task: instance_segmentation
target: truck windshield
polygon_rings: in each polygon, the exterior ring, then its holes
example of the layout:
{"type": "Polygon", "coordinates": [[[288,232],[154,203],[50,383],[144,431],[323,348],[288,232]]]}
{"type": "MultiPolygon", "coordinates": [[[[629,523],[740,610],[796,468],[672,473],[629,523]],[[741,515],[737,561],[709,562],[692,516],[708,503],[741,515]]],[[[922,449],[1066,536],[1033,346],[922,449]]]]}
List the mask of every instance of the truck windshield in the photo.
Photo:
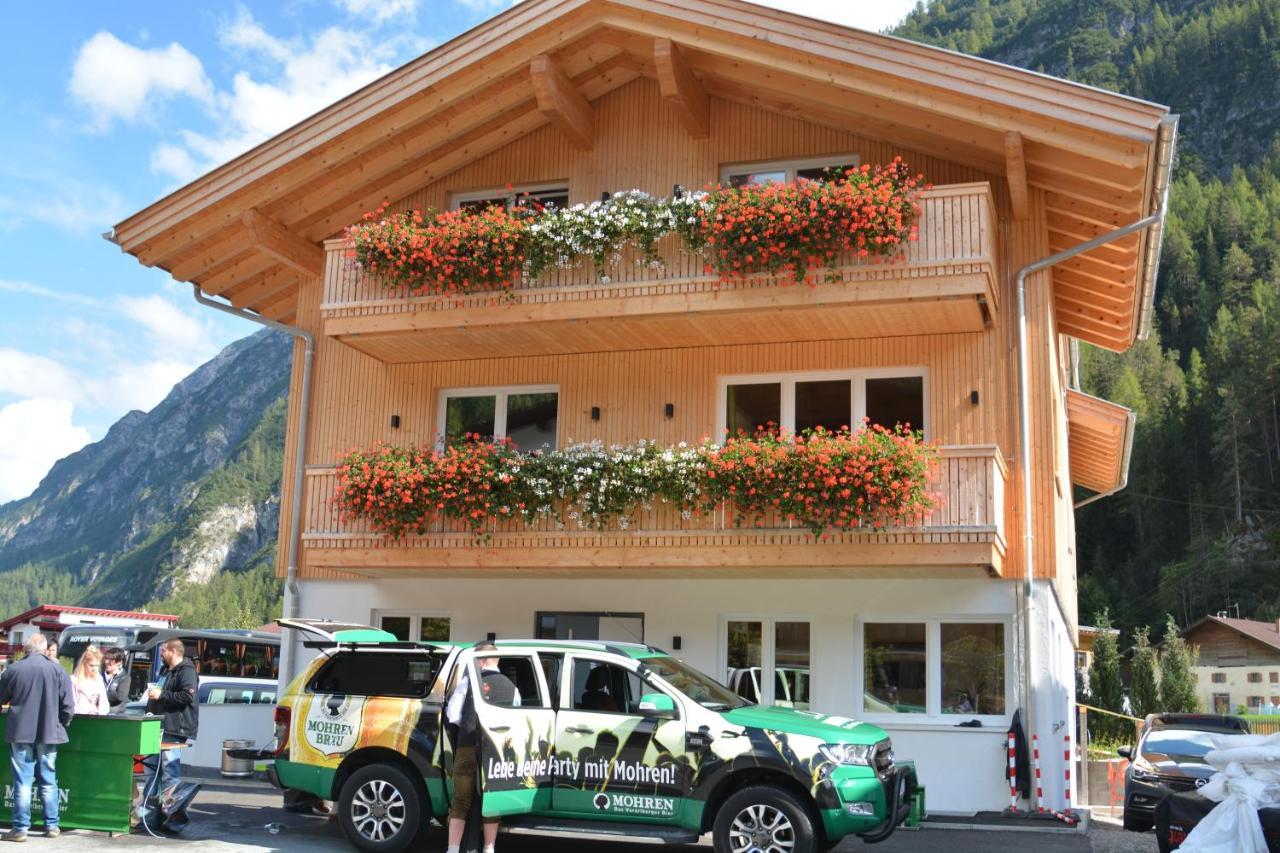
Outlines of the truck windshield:
{"type": "Polygon", "coordinates": [[[677,659],[669,657],[644,658],[641,663],[651,672],[659,676],[686,696],[711,710],[722,711],[746,706],[752,704],[705,674],[677,659]]]}

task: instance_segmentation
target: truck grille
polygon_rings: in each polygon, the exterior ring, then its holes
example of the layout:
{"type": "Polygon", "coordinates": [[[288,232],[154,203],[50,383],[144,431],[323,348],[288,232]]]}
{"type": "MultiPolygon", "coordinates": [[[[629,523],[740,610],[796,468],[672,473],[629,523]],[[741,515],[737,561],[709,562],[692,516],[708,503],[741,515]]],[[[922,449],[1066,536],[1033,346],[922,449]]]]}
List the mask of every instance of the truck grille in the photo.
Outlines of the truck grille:
{"type": "Polygon", "coordinates": [[[894,761],[891,740],[887,738],[877,743],[872,758],[872,765],[877,773],[882,773],[893,767],[894,761]]]}

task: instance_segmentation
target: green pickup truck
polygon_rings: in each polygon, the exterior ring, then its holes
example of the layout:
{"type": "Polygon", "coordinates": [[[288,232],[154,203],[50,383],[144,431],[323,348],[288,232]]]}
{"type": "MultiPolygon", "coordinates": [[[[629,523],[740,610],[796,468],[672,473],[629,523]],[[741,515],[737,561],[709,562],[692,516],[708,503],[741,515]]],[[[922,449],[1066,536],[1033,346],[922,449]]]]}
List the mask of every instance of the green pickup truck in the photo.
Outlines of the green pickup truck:
{"type": "MultiPolygon", "coordinates": [[[[895,763],[890,741],[880,728],[848,718],[751,704],[709,677],[657,648],[641,644],[499,640],[498,667],[518,688],[519,706],[475,701],[483,732],[478,760],[483,814],[502,818],[505,831],[536,833],[555,831],[628,840],[692,843],[711,831],[716,853],[812,853],[830,848],[851,833],[873,843],[886,839],[908,815],[917,784],[913,766],[895,763]]],[[[469,644],[407,643],[369,627],[295,618],[280,623],[312,634],[320,655],[282,692],[276,712],[278,754],[271,775],[279,787],[337,802],[339,822],[350,841],[361,850],[392,853],[406,849],[432,818],[444,820],[452,794],[452,746],[441,734],[444,703],[464,669],[479,683],[469,644]]]]}

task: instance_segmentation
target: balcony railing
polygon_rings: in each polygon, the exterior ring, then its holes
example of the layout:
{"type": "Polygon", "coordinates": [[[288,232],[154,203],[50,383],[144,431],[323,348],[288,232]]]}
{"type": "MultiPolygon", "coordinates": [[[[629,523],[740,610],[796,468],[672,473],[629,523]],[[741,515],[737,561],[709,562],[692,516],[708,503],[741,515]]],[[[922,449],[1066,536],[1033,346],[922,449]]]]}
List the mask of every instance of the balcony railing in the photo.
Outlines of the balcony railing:
{"type": "Polygon", "coordinates": [[[719,569],[731,574],[790,568],[799,571],[873,573],[897,567],[915,574],[937,568],[952,576],[956,570],[970,569],[977,574],[1000,574],[1005,552],[1005,489],[1008,473],[998,447],[984,446],[942,447],[931,488],[940,498],[937,508],[909,525],[887,529],[864,528],[829,532],[817,539],[806,529],[779,518],[765,518],[760,525],[739,524],[729,506],[710,514],[684,514],[670,506],[658,504],[607,530],[582,529],[568,516],[526,524],[521,520],[498,521],[481,540],[459,525],[442,521],[425,533],[394,541],[373,531],[362,521],[342,521],[331,501],[338,480],[333,467],[308,467],[304,498],[304,564],[309,569],[332,569],[359,573],[387,569],[441,571],[462,569],[481,574],[507,570],[538,569],[596,570],[641,568],[675,572],[719,569]]]}
{"type": "Polygon", "coordinates": [[[922,195],[917,241],[908,244],[904,257],[890,263],[844,257],[829,282],[821,269],[816,283],[801,287],[766,274],[728,283],[705,271],[702,258],[682,250],[673,237],[658,245],[665,265],[658,269],[642,266],[625,256],[604,280],[596,275],[589,262],[577,268],[551,270],[537,279],[521,278],[508,293],[471,293],[456,297],[414,296],[363,274],[348,258],[349,244],[330,240],[321,313],[325,332],[382,360],[392,362],[673,347],[708,343],[738,343],[968,331],[982,331],[997,311],[995,211],[988,183],[939,186],[922,195]],[[754,321],[750,312],[763,312],[768,320],[754,321]]]}

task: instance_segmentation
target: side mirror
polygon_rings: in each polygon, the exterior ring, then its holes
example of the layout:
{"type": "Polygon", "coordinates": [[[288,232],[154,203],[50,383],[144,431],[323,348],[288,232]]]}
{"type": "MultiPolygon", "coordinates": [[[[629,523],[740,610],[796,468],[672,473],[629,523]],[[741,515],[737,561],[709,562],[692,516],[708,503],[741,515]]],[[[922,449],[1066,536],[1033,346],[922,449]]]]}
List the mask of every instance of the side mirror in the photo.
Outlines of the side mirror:
{"type": "Polygon", "coordinates": [[[1117,749],[1117,754],[1121,757],[1127,759],[1132,759],[1132,746],[1122,746],[1117,749]]]}
{"type": "Polygon", "coordinates": [[[638,708],[640,714],[647,717],[672,718],[676,717],[674,700],[669,696],[662,693],[649,693],[641,696],[638,708]]]}

